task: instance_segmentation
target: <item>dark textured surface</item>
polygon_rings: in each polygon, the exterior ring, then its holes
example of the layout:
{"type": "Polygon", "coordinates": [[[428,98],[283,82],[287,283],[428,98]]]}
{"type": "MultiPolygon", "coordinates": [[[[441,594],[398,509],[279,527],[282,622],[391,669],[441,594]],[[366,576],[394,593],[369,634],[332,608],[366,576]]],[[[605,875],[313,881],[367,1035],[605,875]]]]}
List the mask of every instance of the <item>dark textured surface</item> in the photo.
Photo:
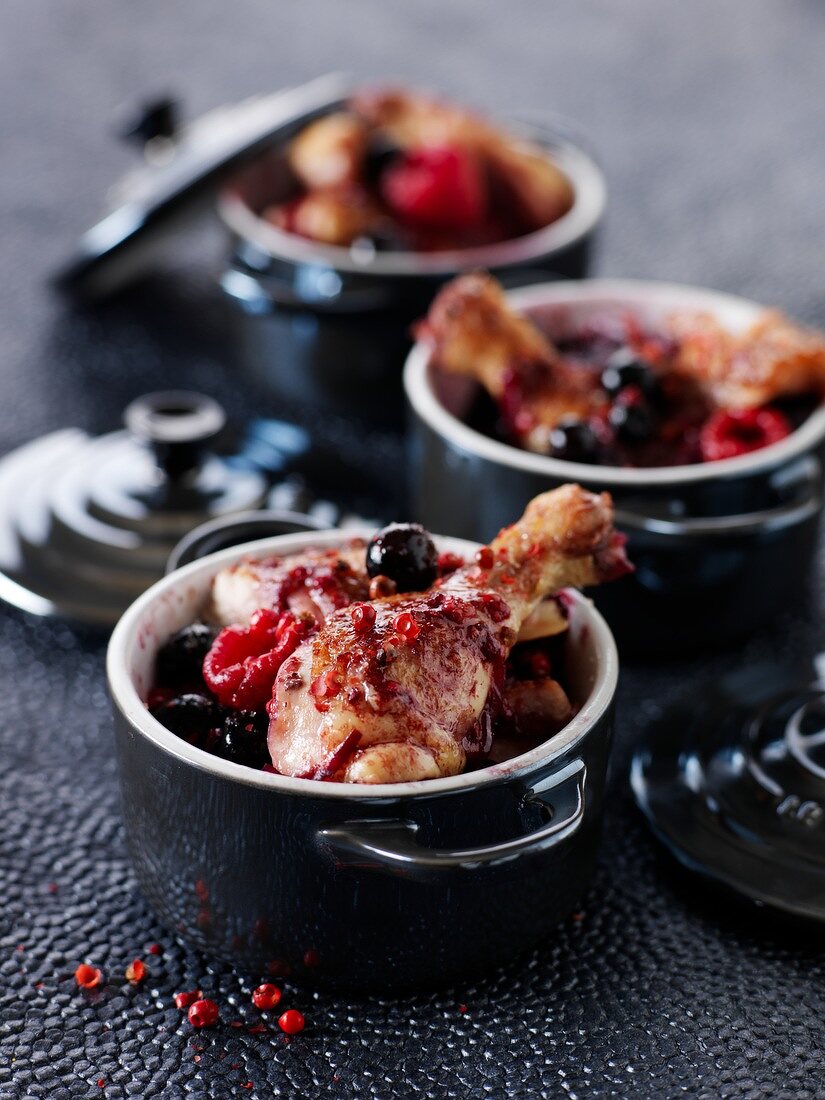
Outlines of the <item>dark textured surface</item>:
{"type": "MultiPolygon", "coordinates": [[[[818,936],[772,924],[675,874],[655,850],[625,792],[624,768],[635,733],[672,693],[685,690],[707,663],[625,672],[617,765],[601,867],[580,916],[549,935],[546,948],[481,986],[414,998],[353,1002],[289,990],[284,1002],[304,1008],[310,1027],[294,1041],[229,1026],[229,1021],[259,1022],[247,995],[261,976],[235,973],[182,950],[154,921],[135,891],[120,827],[99,641],[5,612],[0,617],[1,717],[0,1097],[370,1097],[815,1097],[825,1095],[825,975],[818,936]],[[209,1033],[194,1033],[170,1004],[171,993],[198,985],[221,1001],[223,1024],[209,1033]],[[165,949],[138,990],[120,980],[127,963],[155,940],[165,949]],[[107,985],[96,995],[82,995],[66,977],[86,957],[106,971],[107,985]]],[[[188,278],[160,277],[138,294],[95,314],[72,314],[45,291],[43,277],[95,211],[97,198],[130,156],[107,139],[106,126],[115,106],[145,89],[174,88],[194,110],[334,67],[427,80],[494,106],[546,105],[578,119],[601,151],[613,193],[600,271],[699,282],[778,303],[811,320],[825,320],[820,237],[825,213],[825,147],[820,140],[825,81],[825,9],[816,3],[767,0],[526,3],[504,7],[493,0],[399,5],[361,2],[124,3],[7,4],[0,18],[2,279],[0,299],[1,449],[63,424],[111,428],[127,398],[175,378],[221,396],[236,414],[249,410],[250,397],[232,386],[234,362],[207,273],[195,277],[192,264],[219,260],[220,235],[197,233],[172,261],[188,278]]],[[[818,603],[804,621],[784,620],[751,644],[760,655],[815,651],[823,642],[818,603]]]]}

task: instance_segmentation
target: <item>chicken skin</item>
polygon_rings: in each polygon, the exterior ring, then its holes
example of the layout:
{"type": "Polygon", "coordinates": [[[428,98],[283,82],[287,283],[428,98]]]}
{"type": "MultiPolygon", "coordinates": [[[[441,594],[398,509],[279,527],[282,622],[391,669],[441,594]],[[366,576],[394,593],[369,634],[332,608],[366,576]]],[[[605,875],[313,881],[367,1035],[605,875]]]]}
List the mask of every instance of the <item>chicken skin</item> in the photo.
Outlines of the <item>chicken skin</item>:
{"type": "Polygon", "coordinates": [[[488,750],[504,684],[504,664],[522,625],[544,598],[564,587],[594,584],[629,570],[619,538],[613,534],[611,498],[568,485],[533,499],[521,520],[501,532],[473,563],[459,568],[425,593],[400,595],[343,608],[328,616],[317,634],[302,644],[280,667],[270,705],[268,744],[274,768],[283,775],[359,783],[389,783],[454,775],[463,770],[468,757],[488,750]]]}
{"type": "Polygon", "coordinates": [[[719,407],[750,408],[764,405],[782,396],[825,391],[825,340],[820,332],[800,327],[776,310],[767,310],[744,333],[736,335],[726,332],[710,314],[682,313],[670,317],[669,332],[679,342],[680,352],[674,369],[679,373],[694,379],[719,407]]]}
{"type": "Polygon", "coordinates": [[[417,336],[431,345],[438,365],[447,372],[475,377],[504,410],[508,407],[508,393],[517,394],[519,407],[508,418],[508,427],[526,448],[543,452],[546,448],[546,431],[568,415],[585,419],[605,403],[597,377],[566,362],[549,340],[530,319],[518,314],[509,307],[502,287],[490,276],[478,273],[458,278],[446,286],[435,299],[425,321],[418,325],[417,336]]]}
{"type": "MultiPolygon", "coordinates": [[[[355,538],[346,547],[325,549],[309,548],[282,558],[255,560],[244,559],[219,571],[214,578],[208,619],[221,626],[247,626],[255,612],[262,608],[291,612],[297,616],[308,615],[320,626],[328,615],[355,601],[364,601],[370,598],[370,578],[366,570],[365,540],[355,538]]],[[[523,624],[518,641],[529,641],[562,633],[567,629],[567,619],[557,601],[551,598],[539,604],[523,624]]]]}

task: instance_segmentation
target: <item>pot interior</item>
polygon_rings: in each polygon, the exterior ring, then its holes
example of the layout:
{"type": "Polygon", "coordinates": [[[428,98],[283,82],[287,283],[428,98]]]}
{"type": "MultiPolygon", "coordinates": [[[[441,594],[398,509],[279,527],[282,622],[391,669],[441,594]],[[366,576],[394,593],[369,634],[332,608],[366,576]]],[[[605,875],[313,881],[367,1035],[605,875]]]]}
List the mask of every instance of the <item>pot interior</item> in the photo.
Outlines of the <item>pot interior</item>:
{"type": "Polygon", "coordinates": [[[508,123],[502,124],[541,147],[570,180],[574,190],[574,203],[570,210],[551,224],[521,237],[491,245],[460,250],[426,253],[388,251],[356,257],[349,248],[321,244],[280,230],[260,217],[266,206],[289,199],[293,185],[283,146],[277,145],[236,172],[220,194],[219,207],[222,218],[242,241],[255,246],[261,254],[282,260],[333,268],[343,272],[405,277],[415,275],[446,277],[458,271],[480,268],[508,268],[563,251],[590,234],[601,219],[606,202],[606,184],[600,169],[586,152],[543,127],[530,123],[508,123]]]}
{"type": "MultiPolygon", "coordinates": [[[[747,455],[706,464],[636,469],[579,465],[525,451],[479,431],[465,423],[481,390],[475,379],[441,372],[435,365],[425,344],[416,344],[408,359],[405,374],[406,393],[417,414],[434,430],[465,449],[496,462],[556,479],[603,483],[607,487],[623,485],[634,486],[694,482],[729,474],[747,473],[789,460],[821,443],[825,435],[825,405],[817,409],[785,440],[747,455]]],[[[621,333],[622,319],[631,313],[653,329],[676,311],[707,311],[734,334],[745,331],[766,308],[745,299],[700,288],[625,280],[592,280],[585,283],[549,283],[516,290],[507,295],[513,307],[536,320],[551,338],[565,338],[580,332],[597,321],[601,329],[621,333]]]]}
{"type": "MultiPolygon", "coordinates": [[[[518,757],[484,769],[445,779],[369,787],[293,779],[232,764],[192,746],[163,727],[147,710],[144,703],[153,684],[155,660],[158,649],[173,633],[198,618],[204,606],[212,579],[219,569],[241,558],[291,553],[309,546],[340,544],[346,536],[340,530],[308,534],[303,533],[264,539],[214,554],[170,574],[141,596],[124,615],[113,634],[108,653],[108,671],[111,693],[117,706],[141,733],[168,751],[203,768],[260,785],[312,791],[329,796],[364,797],[406,793],[429,794],[511,774],[542,760],[552,759],[585,732],[610,704],[615,690],[618,662],[613,639],[604,621],[586,598],[571,590],[565,598],[570,618],[566,675],[578,712],[568,725],[547,742],[518,757]]],[[[438,548],[469,556],[478,545],[459,539],[437,538],[438,548]]]]}

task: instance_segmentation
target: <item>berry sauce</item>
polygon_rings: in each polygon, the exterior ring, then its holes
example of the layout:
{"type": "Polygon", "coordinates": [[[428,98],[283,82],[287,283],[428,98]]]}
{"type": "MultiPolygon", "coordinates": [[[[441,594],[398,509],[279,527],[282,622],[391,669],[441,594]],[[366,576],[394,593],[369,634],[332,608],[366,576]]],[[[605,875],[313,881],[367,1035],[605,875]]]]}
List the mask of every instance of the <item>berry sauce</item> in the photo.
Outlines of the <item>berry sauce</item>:
{"type": "Polygon", "coordinates": [[[521,364],[507,373],[501,395],[495,403],[480,387],[466,421],[476,430],[509,443],[570,462],[619,467],[653,468],[696,464],[734,457],[771,445],[786,437],[810,415],[819,401],[814,394],[781,399],[761,408],[743,409],[713,408],[690,378],[671,369],[679,349],[671,338],[642,330],[634,318],[626,318],[624,335],[592,327],[566,339],[553,338],[562,359],[562,371],[584,374],[584,387],[592,396],[591,410],[588,415],[564,414],[552,428],[542,428],[530,408],[547,384],[546,368],[521,364]]]}
{"type": "MultiPolygon", "coordinates": [[[[247,625],[215,629],[206,623],[192,623],[169,639],[158,652],[155,683],[149,695],[148,708],[166,728],[190,744],[220,758],[258,770],[274,771],[267,746],[268,710],[277,673],[285,665],[281,680],[293,674],[288,663],[295,650],[319,628],[310,615],[299,617],[287,608],[286,595],[324,592],[330,614],[344,607],[356,635],[378,637],[381,623],[391,627],[381,633],[381,645],[362,647],[359,667],[348,667],[354,651],[348,650],[309,687],[318,710],[323,712],[335,696],[344,691],[354,706],[363,702],[364,693],[391,711],[404,701],[389,673],[394,650],[415,645],[420,636],[449,623],[464,623],[469,634],[465,637],[492,668],[492,686],[485,710],[463,741],[468,770],[524,752],[554,734],[565,722],[549,718],[537,733],[522,727],[507,698],[513,684],[553,679],[565,694],[565,635],[516,645],[506,657],[490,624],[506,621],[510,606],[493,592],[480,592],[475,600],[459,599],[439,589],[439,581],[466,563],[453,553],[437,554],[429,534],[417,525],[393,524],[378,533],[365,550],[362,577],[350,570],[345,585],[319,582],[317,568],[296,566],[268,597],[275,606],[256,610],[247,625]],[[433,590],[407,610],[397,591],[426,591],[434,580],[433,590]],[[363,594],[382,581],[376,603],[365,603],[363,594]],[[513,748],[499,752],[498,741],[513,748]]],[[[355,730],[305,778],[335,782],[359,748],[360,734],[355,730]]],[[[496,567],[492,551],[485,546],[474,557],[480,571],[496,567]]]]}

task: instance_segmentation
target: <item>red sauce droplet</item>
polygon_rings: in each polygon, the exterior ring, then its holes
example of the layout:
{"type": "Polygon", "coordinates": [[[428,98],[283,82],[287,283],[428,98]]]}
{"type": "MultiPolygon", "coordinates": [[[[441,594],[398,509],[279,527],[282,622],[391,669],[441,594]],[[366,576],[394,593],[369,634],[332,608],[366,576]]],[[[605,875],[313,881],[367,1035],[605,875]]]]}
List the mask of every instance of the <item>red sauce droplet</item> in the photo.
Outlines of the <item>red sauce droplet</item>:
{"type": "Polygon", "coordinates": [[[412,642],[418,637],[421,627],[412,614],[408,612],[402,612],[393,620],[393,626],[400,639],[406,642],[412,642]]]}
{"type": "Polygon", "coordinates": [[[464,565],[464,560],[457,554],[450,552],[443,552],[438,556],[437,563],[437,567],[440,575],[443,576],[453,572],[464,565]]]}
{"type": "Polygon", "coordinates": [[[376,614],[375,610],[370,604],[358,603],[352,606],[350,612],[353,626],[357,633],[366,633],[371,629],[375,622],[376,614]]]}
{"type": "Polygon", "coordinates": [[[510,614],[510,607],[502,598],[492,593],[484,593],[481,597],[481,601],[488,616],[496,623],[502,622],[508,618],[510,614]]]}
{"type": "Polygon", "coordinates": [[[340,689],[341,683],[336,670],[334,668],[330,668],[316,678],[312,683],[310,687],[310,692],[317,701],[325,701],[335,696],[340,689]]]}
{"type": "Polygon", "coordinates": [[[475,561],[482,569],[487,570],[491,569],[495,563],[495,556],[493,551],[488,545],[478,550],[475,556],[475,561]]]}

